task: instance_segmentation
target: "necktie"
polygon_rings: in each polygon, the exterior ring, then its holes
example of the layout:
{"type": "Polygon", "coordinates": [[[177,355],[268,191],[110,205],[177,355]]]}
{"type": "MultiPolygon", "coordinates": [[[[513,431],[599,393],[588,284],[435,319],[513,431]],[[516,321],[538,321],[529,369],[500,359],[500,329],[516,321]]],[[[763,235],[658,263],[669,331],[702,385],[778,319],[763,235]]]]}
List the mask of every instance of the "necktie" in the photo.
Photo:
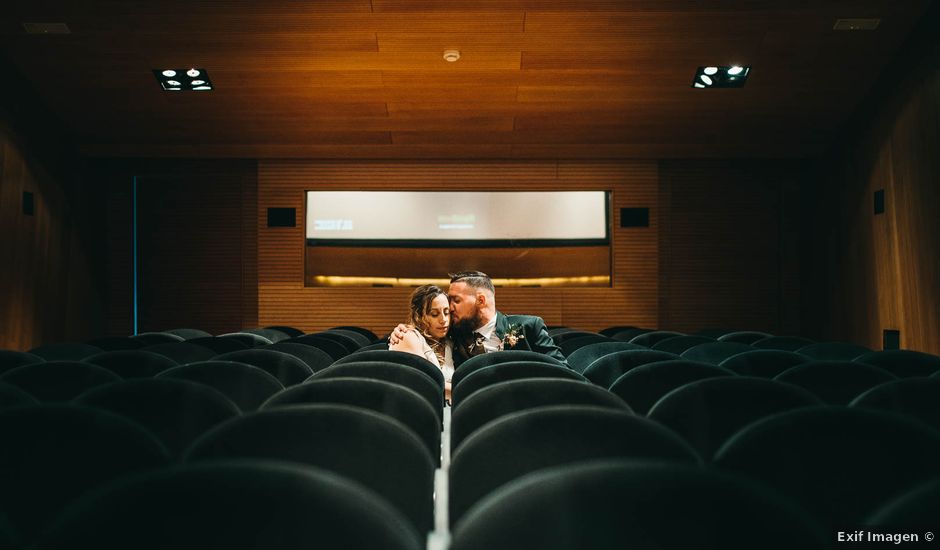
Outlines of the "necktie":
{"type": "Polygon", "coordinates": [[[484,345],[485,337],[478,332],[474,332],[473,335],[475,340],[467,346],[467,356],[472,357],[486,353],[484,345]]]}

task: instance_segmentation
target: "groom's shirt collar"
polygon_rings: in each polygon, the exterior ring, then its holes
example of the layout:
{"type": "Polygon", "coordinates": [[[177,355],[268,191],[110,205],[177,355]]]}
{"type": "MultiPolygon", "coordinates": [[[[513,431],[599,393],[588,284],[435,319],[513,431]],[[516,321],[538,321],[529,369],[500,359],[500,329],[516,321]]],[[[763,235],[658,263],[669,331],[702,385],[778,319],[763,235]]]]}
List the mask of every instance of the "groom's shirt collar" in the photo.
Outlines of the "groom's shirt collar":
{"type": "Polygon", "coordinates": [[[500,339],[496,333],[496,324],[497,318],[495,314],[490,321],[475,331],[480,334],[485,338],[484,343],[484,347],[488,353],[489,352],[498,351],[501,343],[500,339]]]}

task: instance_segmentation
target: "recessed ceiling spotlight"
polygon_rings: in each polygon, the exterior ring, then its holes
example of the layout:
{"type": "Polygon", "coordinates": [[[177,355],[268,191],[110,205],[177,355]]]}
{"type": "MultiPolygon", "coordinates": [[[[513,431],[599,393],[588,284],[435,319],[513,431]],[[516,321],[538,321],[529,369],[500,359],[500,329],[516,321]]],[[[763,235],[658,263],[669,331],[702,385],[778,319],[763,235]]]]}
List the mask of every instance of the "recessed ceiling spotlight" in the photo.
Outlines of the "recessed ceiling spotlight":
{"type": "Polygon", "coordinates": [[[460,57],[460,53],[458,50],[454,50],[445,50],[443,53],[443,57],[446,61],[451,62],[456,62],[460,57]]]}
{"type": "Polygon", "coordinates": [[[697,88],[734,88],[743,87],[746,82],[751,67],[747,66],[732,65],[734,66],[702,66],[698,67],[693,80],[692,87],[697,88]]]}
{"type": "Polygon", "coordinates": [[[190,68],[192,69],[155,69],[152,71],[163,89],[169,91],[204,91],[214,89],[204,69],[190,68]]]}

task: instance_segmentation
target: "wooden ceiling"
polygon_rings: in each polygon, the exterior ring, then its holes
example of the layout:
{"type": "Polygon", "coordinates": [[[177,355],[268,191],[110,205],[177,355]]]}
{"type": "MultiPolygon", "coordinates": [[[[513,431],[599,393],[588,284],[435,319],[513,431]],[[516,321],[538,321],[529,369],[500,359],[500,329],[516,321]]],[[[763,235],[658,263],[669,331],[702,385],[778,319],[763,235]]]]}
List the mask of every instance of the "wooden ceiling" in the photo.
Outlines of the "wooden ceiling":
{"type": "Polygon", "coordinates": [[[820,153],[859,103],[928,6],[931,0],[87,0],[5,0],[0,19],[0,48],[84,152],[92,156],[286,158],[483,159],[620,158],[810,156],[820,153]],[[191,66],[206,68],[216,89],[210,92],[164,93],[150,70],[191,66]],[[751,76],[745,88],[697,90],[690,86],[698,65],[751,64],[751,76]],[[832,30],[836,18],[877,17],[883,21],[875,32],[832,30]],[[27,35],[22,28],[26,22],[64,22],[71,35],[27,35]],[[461,60],[448,64],[441,56],[445,49],[459,49],[461,60]]]}

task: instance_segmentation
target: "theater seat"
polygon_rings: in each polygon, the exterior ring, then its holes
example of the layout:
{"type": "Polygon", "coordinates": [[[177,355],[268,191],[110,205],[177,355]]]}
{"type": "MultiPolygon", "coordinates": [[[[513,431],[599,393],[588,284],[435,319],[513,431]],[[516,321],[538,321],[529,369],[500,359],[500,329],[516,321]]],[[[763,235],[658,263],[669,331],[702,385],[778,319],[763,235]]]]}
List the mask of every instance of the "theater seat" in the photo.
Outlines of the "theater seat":
{"type": "Polygon", "coordinates": [[[362,407],[397,420],[410,429],[422,440],[435,462],[439,462],[441,434],[440,418],[435,410],[417,393],[400,385],[380,380],[356,378],[327,378],[313,380],[285,389],[271,397],[262,404],[261,409],[266,410],[301,404],[338,404],[362,407]]]}
{"type": "Polygon", "coordinates": [[[324,369],[334,362],[330,355],[316,347],[297,343],[293,343],[284,341],[262,348],[266,350],[280,351],[296,357],[300,359],[306,363],[314,373],[324,369]]]}
{"type": "Polygon", "coordinates": [[[810,392],[800,387],[762,378],[736,376],[704,379],[686,384],[665,395],[650,410],[647,417],[669,428],[681,436],[695,448],[708,461],[729,437],[748,424],[774,414],[802,407],[819,406],[823,403],[810,392]]]}
{"type": "Polygon", "coordinates": [[[627,342],[613,341],[611,342],[601,342],[588,345],[579,349],[566,358],[568,364],[571,369],[581,373],[593,362],[603,356],[614,352],[641,349],[639,350],[648,349],[638,344],[634,344],[627,342]]]}
{"type": "Polygon", "coordinates": [[[195,442],[185,453],[184,462],[192,462],[230,458],[263,458],[289,461],[319,467],[349,478],[371,489],[390,502],[411,521],[421,534],[432,528],[434,466],[425,446],[413,432],[397,421],[369,410],[343,405],[299,405],[278,409],[264,410],[233,419],[211,430],[195,442]]]}
{"type": "Polygon", "coordinates": [[[737,331],[722,335],[717,338],[718,341],[751,344],[759,340],[773,336],[769,333],[754,331],[737,331]]]}
{"type": "Polygon", "coordinates": [[[93,355],[85,359],[84,362],[100,366],[124,378],[145,378],[152,377],[163,371],[174,367],[179,364],[167,356],[148,351],[138,349],[136,350],[128,350],[110,351],[93,355]]]}
{"type": "Polygon", "coordinates": [[[161,331],[164,333],[178,336],[184,340],[190,340],[198,338],[212,337],[213,336],[209,333],[200,329],[188,328],[177,328],[161,331]]]}
{"type": "Polygon", "coordinates": [[[817,360],[828,360],[835,361],[839,360],[850,361],[860,356],[872,352],[869,348],[851,343],[843,342],[820,342],[807,345],[796,350],[799,353],[817,360]]]}
{"type": "Polygon", "coordinates": [[[95,346],[83,343],[71,342],[63,342],[40,346],[29,350],[30,354],[41,357],[46,361],[79,361],[89,356],[100,353],[104,350],[95,346]]]}
{"type": "Polygon", "coordinates": [[[728,342],[716,341],[695,345],[681,353],[681,358],[689,360],[696,361],[718,365],[731,356],[749,351],[753,349],[750,345],[736,342],[728,342]]]}
{"type": "Polygon", "coordinates": [[[663,396],[682,385],[706,378],[736,376],[731,371],[709,364],[679,359],[644,364],[632,369],[617,379],[610,387],[610,391],[625,401],[638,414],[645,416],[653,405],[663,396]]]}
{"type": "Polygon", "coordinates": [[[102,367],[78,361],[51,361],[18,367],[0,375],[0,381],[19,387],[41,402],[65,402],[92,388],[108,384],[122,380],[120,376],[102,367]]]}
{"type": "Polygon", "coordinates": [[[560,347],[562,354],[566,357],[585,346],[597,343],[608,342],[614,342],[611,338],[598,334],[588,334],[573,338],[569,338],[560,343],[555,342],[560,347]]]}
{"type": "Polygon", "coordinates": [[[519,548],[550,550],[598,549],[715,550],[758,548],[762,550],[825,550],[831,537],[815,521],[791,502],[779,497],[762,485],[735,476],[685,465],[623,460],[598,460],[547,469],[528,475],[506,485],[483,499],[467,513],[454,529],[452,550],[515,550],[519,548]]]}
{"type": "Polygon", "coordinates": [[[861,355],[852,360],[880,367],[901,378],[907,377],[930,376],[940,371],[940,356],[911,350],[887,350],[871,352],[861,355]]]}
{"type": "Polygon", "coordinates": [[[793,366],[806,362],[810,359],[795,352],[779,350],[763,349],[756,349],[734,355],[720,362],[719,366],[726,368],[742,376],[752,376],[766,378],[772,378],[793,366]]]}
{"type": "Polygon", "coordinates": [[[480,499],[507,483],[540,469],[599,458],[627,458],[698,464],[700,459],[693,449],[679,437],[664,427],[624,410],[587,406],[552,406],[536,408],[504,416],[489,423],[465,439],[452,458],[450,473],[450,521],[453,526],[480,499]]]}
{"type": "Polygon", "coordinates": [[[375,361],[389,362],[403,365],[411,367],[425,374],[437,383],[443,393],[445,383],[444,376],[440,368],[423,357],[410,353],[399,351],[385,350],[358,351],[334,362],[334,365],[343,364],[352,362],[375,361]]]}
{"type": "Polygon", "coordinates": [[[940,378],[906,378],[898,380],[889,381],[874,387],[858,396],[850,403],[850,407],[858,407],[902,414],[919,420],[940,430],[940,378]]]}
{"type": "Polygon", "coordinates": [[[679,336],[685,336],[686,334],[674,331],[659,330],[644,332],[633,337],[630,342],[648,347],[650,348],[660,341],[679,336]]]}
{"type": "Polygon", "coordinates": [[[197,464],[160,470],[120,480],[69,508],[41,543],[40,548],[70,550],[81,548],[109,550],[145,550],[222,548],[260,550],[294,550],[302,548],[377,548],[395,550],[420,550],[424,541],[399,512],[371,491],[338,475],[311,467],[274,461],[244,460],[197,464]]]}
{"type": "Polygon", "coordinates": [[[168,461],[167,451],[155,436],[135,422],[109,412],[71,405],[42,405],[0,410],[0,509],[4,514],[18,547],[32,540],[63,507],[78,496],[108,481],[133,472],[164,466],[168,461]]]}
{"type": "Polygon", "coordinates": [[[849,361],[811,361],[790,368],[775,377],[774,380],[798,385],[812,392],[828,404],[837,405],[847,405],[860,394],[882,383],[897,379],[894,375],[877,367],[849,361]]]}
{"type": "Polygon", "coordinates": [[[112,412],[133,420],[149,430],[160,439],[170,452],[172,456],[176,456],[195,439],[210,428],[228,419],[239,415],[240,411],[234,403],[214,388],[193,382],[166,378],[128,380],[93,389],[77,397],[74,403],[112,412]]]}
{"type": "Polygon", "coordinates": [[[589,381],[580,374],[565,367],[542,362],[524,361],[515,361],[513,362],[499,363],[474,371],[453,386],[451,395],[452,407],[456,408],[460,407],[463,401],[477,391],[494,384],[511,380],[543,378],[549,378],[571,380],[585,383],[589,381]]]}
{"type": "Polygon", "coordinates": [[[669,352],[679,355],[691,347],[704,343],[714,342],[715,340],[707,337],[694,335],[684,335],[682,336],[675,336],[661,340],[652,345],[651,349],[669,352]]]}
{"type": "MultiPolygon", "coordinates": [[[[936,529],[937,512],[940,508],[940,477],[937,477],[887,501],[867,518],[863,523],[865,525],[882,526],[888,529],[907,528],[907,530],[916,530],[916,534],[921,535],[932,529],[936,529]]],[[[921,538],[921,544],[932,541],[921,538]]],[[[935,535],[936,531],[930,531],[935,535]]]]}
{"type": "Polygon", "coordinates": [[[350,351],[343,345],[331,339],[318,334],[304,334],[306,335],[290,338],[279,343],[297,343],[311,346],[319,349],[327,353],[335,361],[349,355],[350,351]]]}
{"type": "Polygon", "coordinates": [[[230,361],[207,361],[178,366],[161,373],[155,377],[190,381],[212,387],[230,399],[243,412],[250,412],[258,409],[263,402],[271,396],[285,388],[278,379],[264,370],[249,364],[230,361]]]}
{"type": "Polygon", "coordinates": [[[461,382],[465,377],[474,372],[486,367],[501,363],[525,361],[546,363],[559,366],[565,366],[562,362],[554,358],[544,354],[527,350],[504,350],[477,355],[466,360],[456,368],[452,378],[452,384],[455,386],[461,382]]]}
{"type": "Polygon", "coordinates": [[[217,353],[212,349],[195,343],[192,339],[191,341],[187,341],[164,343],[148,346],[142,349],[146,351],[150,351],[173,359],[178,364],[185,364],[193,362],[204,361],[212,359],[217,353]]]}
{"type": "Polygon", "coordinates": [[[604,355],[593,362],[583,371],[584,376],[592,382],[604,388],[608,388],[621,376],[630,370],[640,365],[660,361],[679,359],[678,355],[662,351],[650,350],[625,350],[604,355]]]}
{"type": "Polygon", "coordinates": [[[559,405],[587,405],[611,408],[617,410],[630,411],[629,407],[624,401],[605,389],[578,381],[550,378],[529,378],[525,379],[500,382],[481,389],[468,397],[459,407],[453,409],[451,421],[451,449],[457,449],[462,441],[473,432],[490,422],[505,415],[542,406],[559,405]]]}
{"type": "Polygon", "coordinates": [[[284,352],[264,348],[262,349],[252,349],[237,351],[219,355],[212,359],[216,361],[231,361],[244,363],[255,366],[264,370],[275,377],[286,387],[298,384],[307,379],[314,371],[299,358],[284,352]]]}
{"type": "Polygon", "coordinates": [[[9,370],[21,366],[34,363],[45,362],[45,359],[39,356],[24,352],[8,350],[0,350],[0,375],[9,370]]]}
{"type": "Polygon", "coordinates": [[[428,402],[435,411],[441,423],[443,422],[444,397],[439,386],[429,377],[415,369],[400,364],[385,362],[371,361],[369,362],[353,362],[334,365],[310,376],[306,381],[344,377],[375,379],[401,385],[417,393],[428,402]]]}
{"type": "Polygon", "coordinates": [[[0,410],[19,406],[34,405],[39,403],[35,398],[25,391],[16,386],[2,382],[0,382],[0,410]]]}
{"type": "Polygon", "coordinates": [[[816,342],[806,338],[795,336],[772,336],[755,341],[751,344],[754,348],[761,349],[773,349],[794,352],[801,348],[816,342]]]}
{"type": "Polygon", "coordinates": [[[798,502],[829,529],[857,525],[885,502],[940,474],[940,433],[922,423],[898,415],[857,408],[833,407],[812,407],[779,413],[750,424],[733,435],[716,454],[713,465],[760,481],[798,502]]]}

